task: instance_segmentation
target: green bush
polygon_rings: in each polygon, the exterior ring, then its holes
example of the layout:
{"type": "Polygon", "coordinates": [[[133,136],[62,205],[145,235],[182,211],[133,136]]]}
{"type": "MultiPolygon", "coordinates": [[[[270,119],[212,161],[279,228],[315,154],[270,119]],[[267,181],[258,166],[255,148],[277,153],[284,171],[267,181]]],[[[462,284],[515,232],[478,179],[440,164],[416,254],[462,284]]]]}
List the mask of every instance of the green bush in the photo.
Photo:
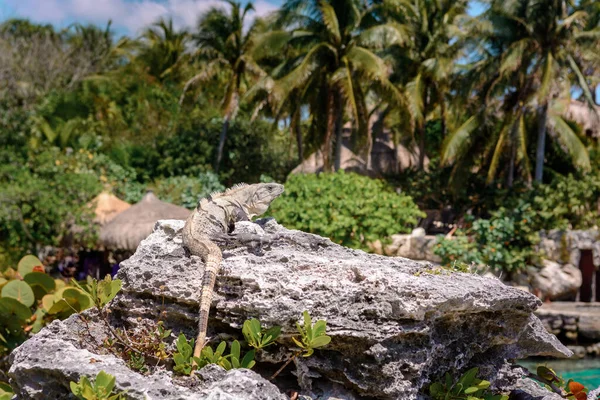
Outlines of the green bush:
{"type": "Polygon", "coordinates": [[[536,225],[541,229],[587,229],[600,224],[600,215],[598,211],[598,202],[600,198],[600,175],[592,173],[579,178],[570,174],[566,177],[556,176],[551,184],[539,185],[533,188],[531,195],[531,203],[536,211],[536,225]]]}
{"type": "Polygon", "coordinates": [[[449,265],[456,261],[490,266],[493,270],[511,273],[517,271],[537,262],[537,254],[534,249],[535,245],[540,241],[534,222],[537,214],[529,204],[522,201],[513,209],[502,208],[492,213],[491,219],[479,219],[474,221],[471,226],[466,229],[457,231],[454,239],[439,238],[434,253],[442,257],[442,263],[449,265]]]}
{"type": "Polygon", "coordinates": [[[400,232],[410,232],[423,214],[414,203],[411,197],[397,194],[385,182],[354,174],[341,171],[336,173],[324,173],[317,175],[291,175],[286,182],[284,194],[270,207],[270,214],[288,228],[297,229],[325,236],[342,245],[357,248],[368,249],[367,243],[377,240],[384,240],[391,235],[400,232]]]}
{"type": "Polygon", "coordinates": [[[8,268],[0,276],[0,356],[6,355],[23,342],[31,335],[40,331],[42,327],[55,319],[64,319],[72,314],[89,308],[92,304],[91,298],[79,288],[67,285],[64,281],[53,278],[45,273],[44,267],[38,258],[28,254],[20,260],[16,269],[8,268]]]}
{"type": "Polygon", "coordinates": [[[57,246],[71,223],[77,224],[83,232],[77,239],[80,244],[87,246],[95,243],[97,233],[92,225],[93,213],[85,205],[90,201],[104,188],[112,188],[117,196],[123,198],[126,185],[135,181],[136,175],[134,171],[116,164],[106,155],[93,153],[86,150],[72,151],[51,147],[39,152],[30,152],[27,159],[15,159],[0,165],[0,241],[3,251],[1,255],[5,262],[16,262],[14,255],[37,251],[40,246],[49,245],[57,246]]]}
{"type": "Polygon", "coordinates": [[[217,175],[211,172],[199,173],[196,177],[184,176],[177,176],[159,179],[151,186],[156,194],[161,200],[182,206],[191,209],[195,207],[199,199],[207,196],[214,192],[224,191],[225,187],[219,181],[217,175]]]}
{"type": "MultiPolygon", "coordinates": [[[[282,136],[273,125],[265,121],[251,121],[241,112],[230,125],[218,179],[228,185],[241,182],[252,183],[258,182],[261,174],[266,173],[278,180],[283,180],[292,167],[292,162],[296,160],[286,154],[287,146],[285,141],[290,139],[282,136]]],[[[221,116],[197,113],[192,119],[182,117],[175,133],[160,140],[157,147],[160,159],[153,176],[196,176],[201,173],[212,170],[223,122],[221,116]]]]}

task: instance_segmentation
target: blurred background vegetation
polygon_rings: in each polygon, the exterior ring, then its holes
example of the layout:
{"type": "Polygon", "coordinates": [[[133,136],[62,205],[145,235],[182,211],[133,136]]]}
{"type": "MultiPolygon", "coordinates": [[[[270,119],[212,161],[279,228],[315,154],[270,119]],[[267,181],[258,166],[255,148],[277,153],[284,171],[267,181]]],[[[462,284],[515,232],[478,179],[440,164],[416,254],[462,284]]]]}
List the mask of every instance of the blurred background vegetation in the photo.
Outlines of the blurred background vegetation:
{"type": "Polygon", "coordinates": [[[47,245],[56,246],[72,224],[83,226],[91,220],[86,204],[104,189],[129,202],[138,202],[148,188],[163,200],[192,208],[199,197],[237,182],[288,181],[285,195],[271,213],[287,226],[325,235],[346,245],[367,249],[367,242],[413,229],[427,210],[451,210],[455,220],[474,241],[460,239],[440,250],[450,261],[468,252],[469,261],[498,262],[509,271],[529,263],[536,232],[542,229],[591,227],[597,225],[600,188],[598,141],[600,126],[593,94],[600,83],[600,3],[592,0],[483,1],[484,12],[475,18],[467,12],[470,3],[462,0],[287,0],[268,18],[249,20],[252,3],[228,2],[199,16],[195,29],[177,30],[169,20],[159,20],[137,37],[115,38],[109,21],[105,27],[75,24],[61,30],[23,20],[5,20],[0,26],[0,263],[8,264],[47,245]],[[289,176],[290,171],[319,150],[321,176],[289,176]],[[375,148],[385,141],[395,154],[388,169],[378,167],[375,148]],[[362,160],[356,175],[342,172],[346,147],[362,160]],[[405,151],[414,162],[402,166],[400,151],[405,151]]]}

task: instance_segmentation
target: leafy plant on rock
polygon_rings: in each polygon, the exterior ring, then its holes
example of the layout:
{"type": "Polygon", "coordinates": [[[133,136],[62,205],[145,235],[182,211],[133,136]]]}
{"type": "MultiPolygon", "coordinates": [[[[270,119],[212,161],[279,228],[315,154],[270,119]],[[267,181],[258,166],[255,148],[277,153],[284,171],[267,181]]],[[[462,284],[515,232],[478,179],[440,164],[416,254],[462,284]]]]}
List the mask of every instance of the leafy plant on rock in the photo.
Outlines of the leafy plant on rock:
{"type": "Polygon", "coordinates": [[[72,381],[70,383],[71,392],[79,399],[84,400],[120,400],[125,398],[124,392],[113,394],[113,392],[116,382],[116,377],[101,370],[96,377],[93,384],[86,376],[82,376],[77,383],[72,381]]]}
{"type": "Polygon", "coordinates": [[[300,335],[299,339],[292,337],[293,342],[301,349],[293,354],[270,378],[272,380],[284,370],[287,365],[300,355],[304,357],[309,357],[314,353],[314,349],[325,346],[330,343],[331,337],[326,334],[326,320],[319,320],[313,324],[308,311],[303,311],[303,317],[304,323],[302,327],[299,323],[295,324],[300,335]]]}
{"type": "Polygon", "coordinates": [[[443,381],[432,383],[429,387],[429,395],[435,400],[508,400],[508,396],[499,394],[493,394],[489,392],[490,382],[476,378],[478,371],[478,367],[467,370],[455,383],[449,373],[446,373],[443,381]]]}
{"type": "Polygon", "coordinates": [[[251,350],[241,357],[241,345],[236,339],[231,343],[230,350],[230,354],[225,355],[227,343],[223,341],[218,345],[214,351],[211,346],[206,346],[202,349],[200,357],[193,357],[194,339],[187,341],[185,334],[180,334],[176,343],[177,351],[173,355],[173,359],[175,363],[174,371],[184,375],[190,375],[196,369],[200,369],[209,364],[216,364],[227,370],[235,368],[244,368],[251,369],[255,364],[254,358],[255,350],[251,350]]]}

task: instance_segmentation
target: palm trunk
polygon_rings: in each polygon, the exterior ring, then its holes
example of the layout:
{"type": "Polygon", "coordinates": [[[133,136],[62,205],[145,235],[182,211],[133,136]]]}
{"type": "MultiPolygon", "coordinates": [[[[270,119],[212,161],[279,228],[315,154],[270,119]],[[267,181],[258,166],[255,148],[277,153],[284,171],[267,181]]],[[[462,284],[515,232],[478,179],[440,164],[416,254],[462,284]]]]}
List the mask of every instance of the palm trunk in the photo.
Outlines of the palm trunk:
{"type": "Polygon", "coordinates": [[[228,113],[225,117],[222,129],[219,140],[219,143],[217,151],[217,155],[214,169],[217,174],[220,168],[224,148],[225,140],[226,142],[227,133],[230,121],[230,117],[228,113]]]}
{"type": "Polygon", "coordinates": [[[331,172],[331,150],[332,140],[335,128],[336,107],[335,100],[335,94],[332,88],[329,87],[327,97],[327,124],[324,143],[323,150],[323,172],[331,172]]]}
{"type": "Polygon", "coordinates": [[[297,144],[298,158],[298,163],[302,163],[304,159],[303,152],[303,146],[302,133],[300,123],[301,125],[300,116],[300,107],[297,107],[294,111],[292,115],[291,124],[291,128],[296,137],[297,144]]]}
{"type": "Polygon", "coordinates": [[[514,177],[515,168],[516,152],[516,147],[513,142],[513,144],[511,147],[511,153],[510,160],[508,168],[507,182],[507,186],[508,188],[512,188],[513,187],[514,177]]]}
{"type": "Polygon", "coordinates": [[[440,94],[440,100],[439,98],[440,103],[441,115],[441,131],[442,139],[445,139],[446,135],[446,128],[447,130],[446,123],[446,105],[445,103],[443,94],[440,94]]]}
{"type": "Polygon", "coordinates": [[[337,116],[336,114],[335,137],[335,155],[334,170],[337,171],[341,168],[341,160],[342,142],[343,120],[343,115],[342,98],[341,94],[337,91],[336,100],[336,108],[337,116]]]}
{"type": "Polygon", "coordinates": [[[424,170],[425,149],[426,129],[426,124],[427,106],[428,108],[427,99],[427,89],[426,87],[424,93],[423,108],[423,117],[421,122],[420,120],[419,129],[419,165],[418,163],[419,170],[424,170]]]}
{"type": "Polygon", "coordinates": [[[541,183],[543,176],[543,169],[545,153],[545,146],[547,127],[547,120],[548,102],[541,106],[539,117],[538,136],[536,152],[536,162],[535,177],[535,181],[541,183]]]}

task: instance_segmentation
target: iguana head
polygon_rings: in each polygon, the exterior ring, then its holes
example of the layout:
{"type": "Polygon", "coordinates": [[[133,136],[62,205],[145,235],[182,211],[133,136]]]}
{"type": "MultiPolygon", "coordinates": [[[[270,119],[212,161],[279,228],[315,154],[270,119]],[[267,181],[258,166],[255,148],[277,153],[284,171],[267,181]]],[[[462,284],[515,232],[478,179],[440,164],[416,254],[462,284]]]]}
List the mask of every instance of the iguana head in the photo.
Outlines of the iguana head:
{"type": "Polygon", "coordinates": [[[257,183],[259,184],[248,185],[246,190],[244,192],[247,197],[244,199],[239,199],[243,205],[248,216],[250,218],[264,214],[273,200],[283,193],[284,189],[283,185],[275,183],[257,183]]]}

